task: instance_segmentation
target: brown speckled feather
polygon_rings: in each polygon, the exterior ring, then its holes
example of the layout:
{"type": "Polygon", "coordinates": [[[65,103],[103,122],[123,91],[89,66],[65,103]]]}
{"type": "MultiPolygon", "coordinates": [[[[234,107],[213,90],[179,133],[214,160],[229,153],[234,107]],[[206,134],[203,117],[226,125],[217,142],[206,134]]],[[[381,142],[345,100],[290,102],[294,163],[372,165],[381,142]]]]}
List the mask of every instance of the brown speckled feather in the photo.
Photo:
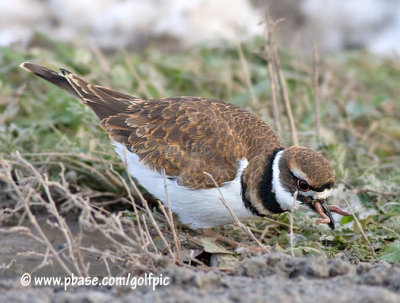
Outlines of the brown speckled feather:
{"type": "Polygon", "coordinates": [[[259,153],[271,148],[272,144],[266,147],[265,142],[280,142],[267,125],[257,117],[238,107],[220,100],[194,97],[178,97],[163,99],[135,100],[127,108],[125,112],[110,116],[102,120],[102,126],[107,129],[112,140],[123,143],[147,165],[158,170],[164,168],[168,176],[177,176],[180,184],[193,188],[204,188],[213,187],[213,183],[203,172],[210,172],[220,186],[224,182],[233,180],[237,172],[237,160],[244,157],[249,160],[259,153]]]}
{"type": "Polygon", "coordinates": [[[23,63],[22,67],[63,88],[81,99],[83,103],[89,106],[101,120],[102,127],[107,130],[112,140],[124,144],[148,166],[160,171],[165,168],[167,176],[177,177],[179,183],[188,187],[199,189],[213,187],[213,183],[203,172],[210,172],[219,185],[236,178],[238,160],[244,157],[250,162],[255,156],[262,154],[268,154],[281,146],[279,139],[265,123],[258,117],[239,107],[221,100],[195,97],[181,97],[143,100],[138,98],[116,92],[100,86],[90,84],[77,76],[61,68],[62,76],[46,68],[29,63],[23,63]]]}
{"type": "Polygon", "coordinates": [[[244,157],[250,160],[255,156],[280,146],[279,140],[272,131],[261,119],[237,106],[225,102],[221,100],[195,97],[181,97],[143,100],[127,96],[121,97],[112,91],[98,86],[92,86],[74,75],[68,74],[67,79],[82,97],[86,104],[92,108],[101,120],[101,125],[107,130],[112,140],[126,145],[129,150],[136,154],[146,165],[159,171],[165,169],[167,175],[178,178],[178,183],[191,188],[208,188],[214,186],[213,182],[203,172],[210,172],[220,186],[224,182],[233,180],[237,172],[237,161],[244,157]]]}

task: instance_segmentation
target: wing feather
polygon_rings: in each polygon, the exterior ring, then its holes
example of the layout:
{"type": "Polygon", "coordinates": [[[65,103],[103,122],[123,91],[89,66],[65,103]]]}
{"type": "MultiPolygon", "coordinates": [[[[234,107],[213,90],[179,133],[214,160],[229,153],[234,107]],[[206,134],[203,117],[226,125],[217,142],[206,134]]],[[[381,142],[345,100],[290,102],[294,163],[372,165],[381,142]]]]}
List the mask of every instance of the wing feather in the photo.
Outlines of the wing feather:
{"type": "Polygon", "coordinates": [[[114,91],[104,87],[91,84],[63,68],[60,74],[41,66],[30,63],[22,63],[21,67],[60,87],[75,96],[92,109],[100,119],[102,127],[107,130],[111,139],[125,145],[129,150],[138,155],[142,162],[148,166],[159,171],[165,169],[167,176],[176,177],[180,184],[196,189],[214,187],[213,182],[202,172],[209,172],[220,186],[236,177],[238,160],[244,157],[249,161],[260,154],[267,153],[282,145],[268,125],[256,116],[239,107],[221,100],[196,97],[181,97],[143,100],[139,98],[114,91]]]}

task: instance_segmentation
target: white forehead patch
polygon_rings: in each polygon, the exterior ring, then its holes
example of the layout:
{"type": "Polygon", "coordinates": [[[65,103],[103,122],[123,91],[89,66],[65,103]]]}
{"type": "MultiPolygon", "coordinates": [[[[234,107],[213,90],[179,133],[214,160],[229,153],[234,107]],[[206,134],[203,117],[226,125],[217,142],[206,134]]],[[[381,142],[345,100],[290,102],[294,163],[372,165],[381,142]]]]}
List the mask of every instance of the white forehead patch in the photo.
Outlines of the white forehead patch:
{"type": "Polygon", "coordinates": [[[316,199],[325,199],[329,197],[331,193],[332,189],[325,189],[324,191],[320,192],[315,192],[313,198],[316,199]]]}
{"type": "Polygon", "coordinates": [[[319,199],[325,199],[329,197],[331,193],[332,189],[326,189],[321,192],[317,192],[312,190],[310,190],[306,192],[299,191],[299,194],[305,196],[312,196],[312,198],[316,200],[319,199]]]}

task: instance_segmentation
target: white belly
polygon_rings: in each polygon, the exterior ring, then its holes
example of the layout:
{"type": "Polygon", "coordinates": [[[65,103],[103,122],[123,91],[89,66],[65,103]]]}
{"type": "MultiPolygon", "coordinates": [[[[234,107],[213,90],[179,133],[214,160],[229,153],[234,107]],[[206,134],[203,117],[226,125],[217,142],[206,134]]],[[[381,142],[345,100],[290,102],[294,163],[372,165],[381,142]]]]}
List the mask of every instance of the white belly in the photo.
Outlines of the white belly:
{"type": "MultiPolygon", "coordinates": [[[[169,199],[172,211],[178,215],[181,222],[195,228],[208,228],[233,222],[231,215],[220,199],[220,194],[216,188],[193,190],[177,184],[175,180],[166,179],[169,199]]],[[[145,167],[140,161],[137,155],[128,151],[122,144],[113,142],[115,149],[123,161],[127,163],[130,174],[156,198],[160,200],[167,205],[164,179],[163,175],[152,169],[145,167]]],[[[220,189],[225,200],[238,218],[243,220],[252,217],[252,214],[244,205],[241,198],[241,190],[240,177],[248,163],[246,159],[241,159],[238,171],[236,178],[232,181],[225,183],[220,189]]]]}

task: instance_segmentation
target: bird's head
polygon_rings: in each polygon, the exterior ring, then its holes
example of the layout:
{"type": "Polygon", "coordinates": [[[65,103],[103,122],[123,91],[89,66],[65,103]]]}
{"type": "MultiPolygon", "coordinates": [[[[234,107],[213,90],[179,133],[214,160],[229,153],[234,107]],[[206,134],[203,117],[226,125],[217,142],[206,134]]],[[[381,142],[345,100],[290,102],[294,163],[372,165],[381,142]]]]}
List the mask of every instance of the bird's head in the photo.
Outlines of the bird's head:
{"type": "Polygon", "coordinates": [[[265,212],[279,213],[291,210],[297,204],[306,206],[318,213],[321,218],[316,221],[319,223],[325,223],[329,225],[331,229],[335,228],[334,221],[332,217],[331,211],[344,215],[350,215],[345,211],[334,205],[328,206],[325,202],[330,195],[335,182],[334,172],[326,159],[319,153],[308,148],[302,147],[294,146],[285,149],[279,148],[272,153],[264,157],[260,155],[252,159],[244,172],[242,179],[242,198],[246,207],[255,215],[265,216],[265,212]]]}
{"type": "Polygon", "coordinates": [[[298,203],[309,207],[320,215],[319,223],[327,223],[332,230],[335,227],[331,212],[332,211],[345,215],[349,214],[341,210],[337,206],[329,208],[326,203],[327,198],[330,196],[335,180],[334,172],[326,158],[319,153],[311,149],[303,147],[293,146],[276,153],[273,160],[272,167],[272,191],[275,195],[276,200],[282,210],[290,210],[294,207],[295,196],[298,203]]]}

